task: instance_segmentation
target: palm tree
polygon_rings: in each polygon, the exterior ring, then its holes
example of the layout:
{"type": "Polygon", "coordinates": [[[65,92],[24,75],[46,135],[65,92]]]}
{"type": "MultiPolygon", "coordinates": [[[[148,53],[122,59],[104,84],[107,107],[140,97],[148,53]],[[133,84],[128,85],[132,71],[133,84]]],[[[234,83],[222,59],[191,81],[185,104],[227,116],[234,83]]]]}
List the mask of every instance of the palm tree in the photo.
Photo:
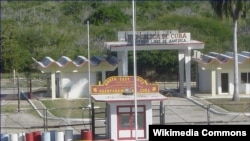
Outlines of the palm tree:
{"type": "Polygon", "coordinates": [[[232,100],[235,101],[239,101],[240,99],[239,95],[239,91],[238,84],[239,86],[238,77],[238,66],[237,39],[237,23],[240,18],[245,18],[246,16],[246,11],[248,7],[248,3],[249,4],[247,0],[210,0],[211,5],[216,14],[223,20],[227,17],[229,18],[231,17],[233,21],[233,43],[234,61],[234,91],[232,100]]]}

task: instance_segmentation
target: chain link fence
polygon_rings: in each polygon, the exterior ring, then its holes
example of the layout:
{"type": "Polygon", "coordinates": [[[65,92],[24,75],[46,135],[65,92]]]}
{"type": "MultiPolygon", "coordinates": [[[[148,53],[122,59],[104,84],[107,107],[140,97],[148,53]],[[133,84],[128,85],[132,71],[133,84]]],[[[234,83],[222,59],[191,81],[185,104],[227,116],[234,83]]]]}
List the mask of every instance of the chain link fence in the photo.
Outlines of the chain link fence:
{"type": "MultiPolygon", "coordinates": [[[[20,130],[24,130],[28,131],[37,129],[45,131],[50,130],[62,130],[70,128],[75,130],[75,131],[79,132],[83,129],[87,129],[91,128],[91,118],[90,109],[87,107],[77,107],[55,108],[48,109],[44,107],[34,108],[31,104],[37,105],[38,100],[32,100],[32,104],[28,102],[24,100],[21,101],[21,109],[18,109],[18,105],[17,101],[11,101],[7,101],[1,102],[1,125],[2,131],[20,130]]],[[[195,104],[191,105],[186,105],[184,102],[182,105],[176,104],[167,104],[158,102],[160,103],[152,105],[153,115],[153,124],[204,124],[208,125],[217,124],[250,124],[250,104],[243,104],[240,110],[243,112],[229,112],[215,105],[212,104],[200,106],[195,104]]],[[[97,119],[101,119],[96,123],[98,127],[99,126],[105,126],[105,108],[97,108],[96,113],[103,113],[98,115],[96,114],[95,117],[97,119]]]]}
{"type": "MultiPolygon", "coordinates": [[[[216,105],[212,104],[204,105],[177,105],[179,104],[164,105],[158,104],[160,105],[153,105],[153,118],[154,124],[177,125],[197,125],[201,124],[203,125],[224,124],[244,124],[249,125],[250,123],[250,103],[246,104],[243,104],[237,107],[239,107],[241,112],[230,112],[225,110],[218,106],[224,106],[222,105],[216,105]]],[[[235,106],[233,104],[229,106],[235,106]]]]}

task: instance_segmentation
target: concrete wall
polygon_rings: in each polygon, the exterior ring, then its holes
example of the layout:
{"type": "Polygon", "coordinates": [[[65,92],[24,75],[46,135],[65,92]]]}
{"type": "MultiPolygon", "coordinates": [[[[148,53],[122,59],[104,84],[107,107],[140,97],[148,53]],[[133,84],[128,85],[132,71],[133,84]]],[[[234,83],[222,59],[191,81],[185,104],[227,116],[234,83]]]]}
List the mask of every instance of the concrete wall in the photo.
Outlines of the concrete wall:
{"type": "Polygon", "coordinates": [[[211,93],[211,74],[209,70],[205,70],[201,69],[201,67],[198,68],[199,78],[199,91],[203,93],[211,93]]]}
{"type": "MultiPolygon", "coordinates": [[[[75,72],[73,73],[61,73],[60,84],[60,97],[63,98],[79,98],[88,97],[89,95],[89,88],[88,73],[81,73],[75,72]]],[[[91,73],[91,84],[96,84],[96,73],[91,73]]]]}

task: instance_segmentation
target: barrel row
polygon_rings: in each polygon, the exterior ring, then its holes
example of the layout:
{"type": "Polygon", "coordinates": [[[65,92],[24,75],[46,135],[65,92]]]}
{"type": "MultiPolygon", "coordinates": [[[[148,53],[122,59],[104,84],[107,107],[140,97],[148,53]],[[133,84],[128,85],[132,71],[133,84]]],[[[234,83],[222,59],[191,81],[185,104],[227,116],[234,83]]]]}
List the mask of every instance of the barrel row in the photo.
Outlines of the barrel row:
{"type": "MultiPolygon", "coordinates": [[[[45,131],[47,132],[37,131],[25,133],[10,133],[12,134],[1,133],[1,141],[74,141],[75,139],[74,135],[73,130],[67,130],[63,131],[45,131]]],[[[90,130],[83,129],[81,132],[80,139],[76,141],[92,141],[92,133],[90,130]]]]}

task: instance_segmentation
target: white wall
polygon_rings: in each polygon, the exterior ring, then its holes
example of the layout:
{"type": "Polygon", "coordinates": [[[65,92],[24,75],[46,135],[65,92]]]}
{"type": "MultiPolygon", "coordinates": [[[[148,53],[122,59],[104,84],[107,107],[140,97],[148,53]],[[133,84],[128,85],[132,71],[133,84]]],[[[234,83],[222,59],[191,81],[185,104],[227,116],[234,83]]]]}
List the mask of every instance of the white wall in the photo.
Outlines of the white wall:
{"type": "MultiPolygon", "coordinates": [[[[231,69],[228,70],[229,80],[229,93],[227,94],[232,95],[233,95],[234,91],[234,74],[233,69],[229,70],[231,69]]],[[[238,78],[239,78],[239,77],[238,76],[238,78]]]]}
{"type": "MultiPolygon", "coordinates": [[[[89,88],[88,73],[81,73],[75,72],[73,73],[61,73],[60,86],[60,97],[63,98],[79,98],[88,97],[89,95],[89,88]]],[[[95,73],[91,73],[91,84],[96,84],[96,75],[95,73]]]]}
{"type": "Polygon", "coordinates": [[[246,84],[245,86],[246,90],[246,94],[250,94],[250,84],[246,84]]]}
{"type": "Polygon", "coordinates": [[[250,64],[248,65],[239,65],[239,67],[243,68],[240,70],[239,79],[239,93],[243,93],[250,94],[250,83],[241,83],[241,72],[245,72],[249,73],[250,71],[250,64]]]}
{"type": "Polygon", "coordinates": [[[210,70],[205,70],[201,69],[201,67],[198,68],[199,76],[199,91],[205,93],[211,93],[211,74],[210,70]]]}

